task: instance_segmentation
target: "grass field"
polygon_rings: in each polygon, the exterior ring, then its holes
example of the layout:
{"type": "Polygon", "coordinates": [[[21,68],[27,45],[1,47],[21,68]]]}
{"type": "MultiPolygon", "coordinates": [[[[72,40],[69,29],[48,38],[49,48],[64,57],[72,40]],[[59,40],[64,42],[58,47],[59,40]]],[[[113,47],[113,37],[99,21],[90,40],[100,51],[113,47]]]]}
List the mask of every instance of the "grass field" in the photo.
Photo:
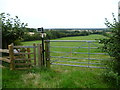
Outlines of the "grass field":
{"type": "MultiPolygon", "coordinates": [[[[104,81],[104,79],[101,73],[104,73],[102,72],[106,70],[105,69],[87,68],[77,67],[65,66],[51,65],[51,68],[49,69],[45,68],[41,69],[42,68],[35,67],[29,70],[13,71],[11,71],[7,68],[3,68],[3,71],[2,76],[3,80],[2,84],[3,88],[111,88],[115,87],[113,86],[109,83],[104,81]]],[[[72,37],[68,37],[57,39],[55,40],[92,40],[104,38],[106,38],[101,35],[91,35],[87,36],[82,36],[72,37]]],[[[74,46],[72,45],[76,46],[81,45],[78,43],[51,43],[52,46],[74,46]]],[[[24,46],[25,45],[31,45],[34,43],[39,43],[42,41],[31,41],[27,42],[22,42],[24,46]]],[[[58,48],[58,50],[66,51],[68,50],[58,48]]],[[[94,57],[98,57],[102,58],[104,56],[91,56],[94,57]]],[[[77,57],[80,55],[72,55],[77,57]]],[[[82,52],[84,52],[84,50],[79,50],[82,52]]],[[[56,52],[56,49],[52,49],[50,50],[55,50],[56,52]]],[[[95,50],[91,52],[96,52],[96,50],[95,50]]],[[[102,52],[98,50],[97,52],[102,52]]],[[[54,53],[51,55],[55,55],[54,53]]],[[[86,57],[88,56],[84,56],[82,57],[86,57]]],[[[77,52],[79,51],[78,49],[77,52]]]]}

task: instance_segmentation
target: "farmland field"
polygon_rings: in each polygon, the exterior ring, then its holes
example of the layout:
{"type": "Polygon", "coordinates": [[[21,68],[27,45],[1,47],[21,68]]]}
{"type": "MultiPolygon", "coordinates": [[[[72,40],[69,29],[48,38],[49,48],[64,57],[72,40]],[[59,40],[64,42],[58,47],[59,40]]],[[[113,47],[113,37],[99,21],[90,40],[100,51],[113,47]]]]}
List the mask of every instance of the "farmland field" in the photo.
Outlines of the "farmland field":
{"type": "MultiPolygon", "coordinates": [[[[33,69],[24,71],[25,70],[17,71],[11,71],[7,68],[4,68],[3,71],[3,80],[2,84],[3,88],[111,88],[115,87],[113,86],[109,83],[104,81],[102,74],[105,69],[90,68],[80,67],[65,66],[51,65],[51,68],[49,69],[45,68],[41,69],[43,68],[34,67],[33,69]]],[[[54,40],[92,40],[105,38],[104,36],[100,35],[88,35],[90,36],[86,36],[68,37],[56,39],[54,40]]],[[[51,42],[50,45],[53,46],[81,46],[83,43],[82,44],[78,42],[74,43],[69,42],[67,43],[62,42],[62,43],[51,42]]],[[[65,49],[55,48],[51,48],[51,51],[56,51],[69,52],[71,52],[67,50],[73,50],[71,49],[65,49]]],[[[39,43],[42,41],[30,41],[28,42],[22,42],[22,44],[28,46],[28,45],[32,45],[34,43],[39,43]]],[[[68,53],[67,58],[68,56],[75,57],[89,57],[87,56],[82,54],[82,55],[71,54],[69,55],[68,53]]],[[[96,57],[99,58],[107,57],[103,55],[99,55],[95,56],[96,55],[91,55],[92,58],[96,57]]],[[[81,49],[76,49],[75,52],[85,52],[89,49],[85,50],[81,49]]],[[[101,52],[102,51],[95,49],[97,50],[90,51],[93,53],[97,52],[101,52]]],[[[55,53],[51,53],[51,57],[52,56],[56,55],[55,53]]],[[[62,53],[58,54],[57,55],[58,56],[62,55],[60,54],[62,53]]],[[[68,61],[69,61],[69,59],[65,59],[68,61]]],[[[78,60],[70,59],[76,61],[78,60]]],[[[100,45],[98,44],[98,46],[102,46],[100,45]]],[[[60,60],[64,60],[63,58],[60,60]]],[[[93,47],[92,45],[91,47],[93,47]]],[[[86,48],[86,45],[85,46],[86,48]]]]}

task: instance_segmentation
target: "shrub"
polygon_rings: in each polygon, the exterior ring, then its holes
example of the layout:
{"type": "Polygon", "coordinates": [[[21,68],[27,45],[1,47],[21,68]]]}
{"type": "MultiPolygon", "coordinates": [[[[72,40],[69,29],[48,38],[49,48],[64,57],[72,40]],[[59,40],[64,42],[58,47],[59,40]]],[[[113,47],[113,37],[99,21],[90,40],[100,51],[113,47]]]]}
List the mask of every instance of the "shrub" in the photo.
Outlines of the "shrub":
{"type": "Polygon", "coordinates": [[[114,22],[111,24],[106,18],[106,23],[105,23],[111,32],[109,35],[107,35],[108,38],[100,40],[100,43],[104,44],[103,48],[101,48],[111,56],[111,59],[106,63],[109,68],[108,70],[110,70],[106,72],[106,76],[109,77],[116,79],[117,82],[115,83],[120,84],[120,77],[119,79],[120,75],[120,22],[117,22],[117,21],[114,16],[114,15],[113,13],[113,18],[114,22]]]}

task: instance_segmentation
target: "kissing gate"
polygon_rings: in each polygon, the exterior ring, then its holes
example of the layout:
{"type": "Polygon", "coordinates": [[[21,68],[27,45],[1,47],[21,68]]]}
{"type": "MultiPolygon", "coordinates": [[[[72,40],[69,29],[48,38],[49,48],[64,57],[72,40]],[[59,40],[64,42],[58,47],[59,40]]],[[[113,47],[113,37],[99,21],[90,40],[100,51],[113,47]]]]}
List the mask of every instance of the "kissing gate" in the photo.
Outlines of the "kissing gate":
{"type": "MultiPolygon", "coordinates": [[[[8,46],[9,50],[10,64],[10,69],[12,70],[25,69],[29,69],[33,67],[33,66],[46,67],[51,67],[48,65],[50,65],[48,61],[43,60],[42,45],[43,44],[33,44],[33,46],[15,46],[12,44],[8,46]]],[[[46,47],[44,48],[46,48],[45,51],[45,52],[49,52],[47,50],[49,49],[46,47]]],[[[49,55],[47,54],[46,53],[47,57],[46,55],[46,60],[48,60],[47,56],[49,55]]],[[[49,45],[45,45],[47,46],[49,45]]]]}

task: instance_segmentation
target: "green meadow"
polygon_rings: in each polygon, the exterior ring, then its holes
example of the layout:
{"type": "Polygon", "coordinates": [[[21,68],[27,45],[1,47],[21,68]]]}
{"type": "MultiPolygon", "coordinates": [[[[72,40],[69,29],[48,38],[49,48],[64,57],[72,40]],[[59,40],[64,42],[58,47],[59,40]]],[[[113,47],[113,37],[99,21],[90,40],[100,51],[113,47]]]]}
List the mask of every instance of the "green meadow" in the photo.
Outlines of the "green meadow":
{"type": "MultiPolygon", "coordinates": [[[[49,68],[40,68],[36,66],[31,69],[27,70],[22,70],[16,71],[18,70],[10,71],[9,68],[3,68],[2,71],[2,87],[5,88],[114,88],[114,87],[111,83],[107,82],[105,82],[103,77],[102,74],[105,70],[106,69],[90,68],[80,67],[66,66],[54,65],[50,65],[52,66],[48,69],[49,68]]],[[[89,49],[85,49],[81,48],[77,49],[73,48],[55,48],[54,46],[74,47],[87,47],[89,44],[78,42],[51,42],[50,45],[50,51],[64,52],[66,53],[57,53],[51,52],[50,55],[52,56],[56,56],[73,57],[86,58],[91,57],[89,58],[106,59],[110,57],[106,55],[95,55],[95,54],[88,56],[90,55],[83,54],[69,53],[72,52],[88,52],[89,50],[89,49]]],[[[56,39],[54,40],[91,40],[107,38],[101,35],[97,35],[93,34],[95,35],[84,36],[68,37],[67,37],[56,39]]],[[[88,60],[71,59],[61,58],[62,59],[56,58],[51,58],[51,61],[55,60],[64,61],[69,61],[84,62],[88,62],[88,60]]],[[[21,43],[25,46],[30,46],[34,44],[32,43],[41,43],[41,41],[29,41],[27,42],[23,42],[21,43]]],[[[98,49],[90,49],[90,51],[92,53],[103,53],[100,49],[96,48],[98,49]]],[[[95,47],[96,44],[99,47],[103,46],[102,45],[98,43],[93,43],[95,44],[91,44],[90,43],[91,47],[95,47]]],[[[92,60],[88,63],[101,63],[101,61],[98,61],[92,60]]],[[[69,63],[61,62],[63,64],[67,64],[69,63]]],[[[55,62],[58,63],[60,62],[55,62]]],[[[73,64],[75,63],[70,63],[73,64]]]]}

